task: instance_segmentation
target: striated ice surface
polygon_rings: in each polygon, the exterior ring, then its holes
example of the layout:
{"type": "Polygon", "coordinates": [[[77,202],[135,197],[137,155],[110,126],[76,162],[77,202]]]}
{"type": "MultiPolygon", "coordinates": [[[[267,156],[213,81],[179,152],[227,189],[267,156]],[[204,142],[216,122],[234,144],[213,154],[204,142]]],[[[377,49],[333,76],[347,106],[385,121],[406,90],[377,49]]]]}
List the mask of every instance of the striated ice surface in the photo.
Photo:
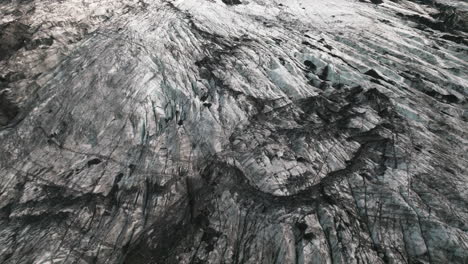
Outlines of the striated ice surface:
{"type": "Polygon", "coordinates": [[[463,0],[429,1],[407,0],[324,0],[112,0],[8,0],[0,2],[0,263],[421,263],[468,263],[467,97],[468,93],[468,4],[463,0]]]}

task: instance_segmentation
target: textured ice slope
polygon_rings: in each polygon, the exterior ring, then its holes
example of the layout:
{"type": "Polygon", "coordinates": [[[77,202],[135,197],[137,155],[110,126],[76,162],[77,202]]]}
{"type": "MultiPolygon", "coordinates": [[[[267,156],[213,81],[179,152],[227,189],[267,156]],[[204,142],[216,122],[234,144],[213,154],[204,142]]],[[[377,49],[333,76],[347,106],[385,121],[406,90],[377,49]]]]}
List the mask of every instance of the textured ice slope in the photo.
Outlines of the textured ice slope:
{"type": "Polygon", "coordinates": [[[12,1],[1,2],[0,105],[0,263],[426,263],[464,263],[468,262],[467,95],[468,89],[467,4],[462,1],[388,1],[378,4],[365,1],[336,0],[322,1],[239,0],[119,1],[12,1]]]}

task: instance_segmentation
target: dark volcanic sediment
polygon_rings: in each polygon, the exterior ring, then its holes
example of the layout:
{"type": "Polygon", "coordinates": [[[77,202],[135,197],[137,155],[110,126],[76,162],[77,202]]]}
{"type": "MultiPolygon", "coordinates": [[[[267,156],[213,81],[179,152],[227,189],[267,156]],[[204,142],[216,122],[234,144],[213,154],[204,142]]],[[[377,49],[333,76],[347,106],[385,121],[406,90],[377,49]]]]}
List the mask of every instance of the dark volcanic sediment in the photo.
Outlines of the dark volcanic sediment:
{"type": "Polygon", "coordinates": [[[325,1],[245,0],[109,1],[25,1],[13,0],[0,2],[0,263],[433,263],[468,263],[467,93],[468,89],[468,5],[462,1],[363,1],[335,0],[325,1]]]}

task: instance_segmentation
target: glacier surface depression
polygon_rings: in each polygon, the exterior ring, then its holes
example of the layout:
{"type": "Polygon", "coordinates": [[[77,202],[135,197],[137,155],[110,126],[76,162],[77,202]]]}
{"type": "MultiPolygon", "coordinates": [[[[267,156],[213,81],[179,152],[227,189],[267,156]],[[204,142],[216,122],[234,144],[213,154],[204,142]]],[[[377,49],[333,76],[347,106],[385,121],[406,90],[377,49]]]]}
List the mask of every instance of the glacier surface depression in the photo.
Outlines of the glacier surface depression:
{"type": "Polygon", "coordinates": [[[0,263],[122,263],[127,264],[184,263],[468,263],[467,95],[468,91],[468,4],[461,0],[325,0],[61,0],[3,0],[0,9],[0,263]]]}

